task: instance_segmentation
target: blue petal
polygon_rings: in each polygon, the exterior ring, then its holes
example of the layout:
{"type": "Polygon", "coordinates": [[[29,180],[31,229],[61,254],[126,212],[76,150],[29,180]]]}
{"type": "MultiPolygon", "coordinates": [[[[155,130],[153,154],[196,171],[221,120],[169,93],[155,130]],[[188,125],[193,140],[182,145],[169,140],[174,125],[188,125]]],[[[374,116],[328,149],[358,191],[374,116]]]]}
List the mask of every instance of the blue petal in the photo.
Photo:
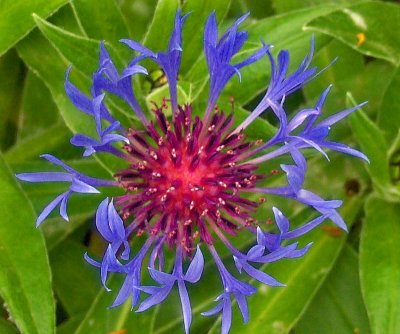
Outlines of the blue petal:
{"type": "Polygon", "coordinates": [[[177,278],[172,275],[152,268],[148,268],[150,274],[153,279],[157,282],[163,285],[169,285],[174,283],[176,279],[177,278]]]}
{"type": "Polygon", "coordinates": [[[63,193],[58,196],[45,207],[38,217],[36,221],[36,227],[38,227],[47,217],[54,209],[58,204],[60,204],[63,199],[70,192],[66,191],[68,192],[63,193]]]}
{"type": "Polygon", "coordinates": [[[63,198],[60,205],[60,215],[64,220],[69,221],[69,218],[67,212],[67,203],[69,196],[69,194],[63,198]]]}
{"type": "Polygon", "coordinates": [[[281,234],[285,234],[289,229],[289,222],[288,220],[278,208],[274,207],[272,208],[274,213],[275,219],[281,233],[281,234]]]}
{"type": "Polygon", "coordinates": [[[343,144],[334,142],[333,142],[324,141],[320,143],[325,147],[334,151],[337,151],[360,158],[368,162],[369,163],[370,162],[367,156],[361,152],[343,144]]]}
{"type": "Polygon", "coordinates": [[[242,315],[244,323],[248,323],[249,319],[249,314],[247,300],[245,296],[241,294],[235,293],[235,297],[237,301],[238,305],[242,315]]]}
{"type": "Polygon", "coordinates": [[[285,239],[291,239],[296,238],[303,235],[307,233],[322,223],[327,217],[323,215],[322,215],[298,228],[291,231],[285,233],[283,237],[285,239]]]}
{"type": "Polygon", "coordinates": [[[97,229],[103,237],[105,239],[110,242],[113,240],[113,236],[109,225],[108,218],[108,198],[107,198],[101,202],[96,212],[96,221],[95,219],[97,229]]]}
{"type": "Polygon", "coordinates": [[[69,76],[71,69],[71,67],[69,67],[66,72],[65,77],[65,81],[64,85],[67,95],[71,101],[77,108],[83,112],[88,114],[93,115],[92,104],[92,102],[90,98],[89,98],[75,87],[69,80],[69,76]]]}
{"type": "Polygon", "coordinates": [[[341,112],[335,114],[325,119],[318,124],[317,127],[327,127],[331,126],[346,117],[353,112],[358,109],[367,104],[369,102],[364,102],[356,106],[345,110],[341,112]]]}
{"type": "Polygon", "coordinates": [[[173,286],[174,285],[168,285],[161,288],[157,288],[157,292],[153,294],[142,302],[136,312],[142,312],[153,306],[158,304],[162,302],[166,299],[170,292],[173,286]]]}
{"type": "Polygon", "coordinates": [[[300,189],[302,188],[304,181],[304,171],[299,168],[298,166],[294,165],[281,165],[281,169],[287,174],[287,179],[293,193],[297,194],[300,189]]]}
{"type": "Polygon", "coordinates": [[[178,280],[178,286],[181,303],[184,322],[186,334],[188,334],[192,319],[192,313],[191,308],[190,301],[186,287],[183,280],[178,280]]]}
{"type": "Polygon", "coordinates": [[[196,283],[200,278],[202,274],[204,266],[204,258],[199,246],[197,246],[197,250],[195,255],[191,263],[190,264],[188,269],[184,277],[185,280],[192,283],[196,283]]]}
{"type": "Polygon", "coordinates": [[[223,302],[222,319],[221,334],[228,334],[231,326],[232,316],[232,309],[231,302],[229,298],[224,298],[223,302]]]}
{"type": "Polygon", "coordinates": [[[97,189],[90,185],[82,181],[77,179],[73,179],[70,189],[75,192],[82,193],[100,193],[97,189]]]}
{"type": "Polygon", "coordinates": [[[139,284],[139,273],[138,273],[134,271],[133,272],[127,275],[123,284],[120,290],[111,307],[115,307],[120,305],[124,303],[131,295],[132,298],[131,309],[136,306],[139,300],[140,294],[140,289],[137,288],[136,285],[139,284]]]}
{"type": "Polygon", "coordinates": [[[274,286],[285,286],[285,285],[281,283],[274,278],[267,274],[257,269],[256,269],[247,263],[243,265],[243,269],[248,275],[261,282],[267,285],[274,286]]]}
{"type": "Polygon", "coordinates": [[[250,259],[259,257],[263,255],[265,251],[265,246],[263,245],[258,244],[250,248],[250,249],[247,254],[247,258],[250,259]]]}
{"type": "Polygon", "coordinates": [[[61,172],[37,172],[33,173],[26,173],[16,174],[17,178],[23,181],[32,182],[58,182],[56,181],[65,182],[71,182],[73,178],[73,176],[67,173],[61,172]]]}
{"type": "Polygon", "coordinates": [[[218,303],[215,307],[208,311],[200,313],[204,316],[210,316],[214,315],[218,313],[222,310],[223,306],[223,302],[219,302],[221,303],[218,303]]]}

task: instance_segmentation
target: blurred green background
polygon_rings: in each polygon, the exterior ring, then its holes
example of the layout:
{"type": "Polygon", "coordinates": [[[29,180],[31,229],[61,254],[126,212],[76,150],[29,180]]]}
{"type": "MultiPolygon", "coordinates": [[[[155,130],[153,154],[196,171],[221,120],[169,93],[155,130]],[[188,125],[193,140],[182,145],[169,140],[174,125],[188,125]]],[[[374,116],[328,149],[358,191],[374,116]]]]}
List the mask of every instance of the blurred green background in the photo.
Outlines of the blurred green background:
{"type": "MultiPolygon", "coordinates": [[[[341,213],[350,227],[347,235],[327,224],[302,239],[301,244],[314,240],[314,246],[304,258],[284,261],[268,266],[267,271],[288,286],[284,288],[260,287],[259,292],[250,298],[250,323],[243,326],[240,314],[235,310],[231,333],[362,334],[396,334],[400,333],[400,85],[400,6],[397,1],[317,0],[58,0],[0,0],[0,333],[81,334],[184,333],[176,293],[165,303],[143,314],[132,313],[128,303],[116,309],[107,309],[115,297],[120,280],[112,277],[110,284],[114,291],[107,294],[101,286],[98,273],[83,260],[84,251],[101,256],[103,246],[93,229],[93,213],[102,196],[74,196],[69,208],[71,221],[67,223],[54,215],[38,229],[34,228],[35,217],[48,202],[64,189],[60,184],[33,185],[16,183],[13,173],[51,170],[38,156],[43,153],[53,153],[81,171],[94,176],[111,176],[114,162],[101,159],[82,159],[80,151],[69,144],[72,133],[88,128],[88,118],[76,110],[68,100],[62,87],[67,66],[73,65],[72,81],[88,93],[91,74],[97,66],[99,40],[105,40],[118,65],[126,64],[133,54],[117,40],[128,37],[142,42],[158,51],[166,47],[176,9],[191,13],[183,32],[183,58],[179,81],[180,102],[192,101],[197,113],[201,114],[207,98],[207,79],[204,59],[201,55],[204,23],[211,10],[215,10],[222,28],[249,10],[252,16],[242,26],[251,34],[241,57],[259,47],[261,39],[274,45],[275,56],[280,49],[290,49],[292,71],[309,51],[311,35],[315,34],[316,50],[313,64],[322,69],[338,56],[337,62],[299,92],[288,98],[289,111],[312,106],[323,89],[334,84],[323,113],[328,115],[364,101],[370,103],[334,128],[332,137],[362,150],[371,159],[369,165],[353,158],[330,153],[331,163],[316,153],[310,157],[307,186],[325,198],[344,199],[341,213]]],[[[235,97],[237,119],[242,119],[258,100],[268,84],[270,70],[268,61],[264,59],[242,71],[242,84],[234,77],[220,99],[220,106],[229,106],[229,96],[235,97]]],[[[219,318],[203,318],[200,313],[209,308],[220,288],[213,266],[206,266],[205,278],[191,290],[194,318],[191,333],[220,333],[219,318]]],[[[167,91],[154,64],[147,64],[152,73],[149,78],[134,83],[143,105],[163,99],[167,91]]],[[[261,215],[268,217],[272,205],[277,205],[298,225],[308,220],[310,213],[288,201],[273,199],[268,201],[261,215]]],[[[247,135],[251,138],[268,138],[276,124],[268,114],[257,121],[247,135]]],[[[125,125],[137,124],[128,111],[122,109],[117,100],[111,109],[125,125]]],[[[239,240],[244,249],[252,240],[239,240]]]]}

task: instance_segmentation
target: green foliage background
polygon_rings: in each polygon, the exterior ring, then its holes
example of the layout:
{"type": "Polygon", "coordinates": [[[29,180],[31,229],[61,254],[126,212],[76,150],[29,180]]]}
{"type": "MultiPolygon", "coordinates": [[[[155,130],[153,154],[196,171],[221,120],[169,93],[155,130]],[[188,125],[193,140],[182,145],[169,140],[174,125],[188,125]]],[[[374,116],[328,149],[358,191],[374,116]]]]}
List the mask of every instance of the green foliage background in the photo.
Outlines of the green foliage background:
{"type": "MultiPolygon", "coordinates": [[[[313,63],[322,69],[338,56],[338,61],[299,93],[289,98],[291,110],[312,105],[322,90],[332,83],[333,88],[324,111],[328,115],[367,99],[370,103],[336,128],[332,136],[361,149],[370,157],[370,164],[332,153],[328,162],[318,155],[311,156],[307,184],[325,198],[342,198],[345,203],[340,212],[350,227],[349,234],[340,233],[328,224],[302,239],[302,244],[312,240],[316,242],[305,258],[268,265],[267,271],[288,285],[284,288],[261,287],[259,293],[250,298],[250,324],[243,325],[239,314],[235,311],[231,333],[362,334],[400,334],[400,96],[400,4],[391,1],[323,0],[118,0],[0,0],[0,207],[0,333],[57,334],[81,334],[182,333],[183,329],[177,295],[172,296],[165,304],[143,314],[132,313],[128,303],[116,309],[108,310],[120,283],[119,278],[111,278],[110,285],[115,290],[107,294],[101,287],[97,272],[84,261],[82,256],[85,251],[100,255],[104,247],[93,229],[93,213],[101,197],[76,195],[71,201],[69,224],[54,216],[39,229],[33,228],[36,215],[61,189],[59,184],[34,185],[16,183],[13,173],[49,169],[38,157],[41,153],[53,153],[80,170],[94,176],[111,176],[115,162],[103,158],[82,160],[80,151],[68,145],[72,133],[88,128],[89,119],[77,111],[68,100],[63,89],[64,74],[68,64],[73,66],[73,82],[88,91],[90,76],[97,65],[99,40],[105,40],[119,65],[126,64],[132,54],[117,41],[128,36],[158,50],[165,49],[177,7],[191,13],[184,30],[183,58],[179,87],[180,102],[192,101],[198,113],[202,112],[207,96],[206,64],[201,54],[203,25],[210,12],[215,10],[221,26],[226,26],[236,17],[248,11],[253,13],[244,26],[251,34],[241,57],[258,47],[261,39],[275,45],[275,53],[284,48],[290,50],[294,69],[308,51],[312,32],[316,40],[316,53],[313,63]]],[[[270,69],[265,59],[243,71],[241,84],[234,78],[220,98],[220,107],[228,106],[230,95],[235,97],[237,119],[241,120],[267,86],[270,69]]],[[[195,315],[191,333],[219,333],[219,318],[203,318],[199,313],[209,308],[220,287],[212,265],[207,265],[204,281],[191,289],[195,315]]],[[[135,89],[143,105],[159,100],[166,94],[166,87],[157,85],[156,79],[135,82],[135,89]]],[[[270,199],[262,215],[269,216],[271,204],[277,204],[296,223],[304,223],[310,214],[286,201],[270,199]]],[[[255,123],[248,136],[256,138],[268,138],[274,129],[273,119],[267,116],[255,123]]],[[[117,100],[109,100],[111,109],[125,125],[137,123],[117,100]]],[[[243,248],[252,240],[239,240],[243,248]]]]}

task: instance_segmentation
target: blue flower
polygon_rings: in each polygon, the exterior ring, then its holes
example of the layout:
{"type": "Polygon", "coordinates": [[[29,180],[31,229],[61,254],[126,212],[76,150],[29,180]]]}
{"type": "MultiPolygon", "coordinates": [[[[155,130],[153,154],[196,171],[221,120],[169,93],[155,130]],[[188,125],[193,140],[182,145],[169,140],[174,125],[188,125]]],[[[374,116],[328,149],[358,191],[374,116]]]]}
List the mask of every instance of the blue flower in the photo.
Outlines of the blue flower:
{"type": "Polygon", "coordinates": [[[151,277],[158,283],[162,285],[161,287],[146,286],[142,286],[141,290],[151,295],[147,299],[142,302],[136,312],[142,312],[153,306],[162,302],[169,294],[175,283],[177,283],[180,297],[184,322],[185,328],[185,332],[189,334],[189,330],[192,318],[190,301],[187,289],[186,290],[185,281],[195,283],[199,281],[203,271],[204,265],[204,259],[200,249],[198,246],[196,253],[185,274],[184,275],[182,267],[183,257],[183,253],[182,248],[178,247],[173,270],[171,274],[168,274],[150,267],[149,270],[151,277]]]}
{"type": "Polygon", "coordinates": [[[69,219],[67,213],[67,203],[70,196],[73,192],[90,194],[93,193],[101,193],[96,187],[112,186],[116,185],[114,181],[102,180],[89,177],[80,173],[53,156],[48,154],[41,155],[41,157],[56,165],[61,166],[66,172],[47,172],[25,173],[15,175],[21,180],[29,182],[69,182],[70,186],[68,190],[58,196],[46,206],[38,217],[36,222],[36,226],[39,226],[56,207],[60,204],[60,214],[67,222],[69,219]]]}
{"type": "Polygon", "coordinates": [[[93,99],[93,115],[95,119],[96,126],[96,130],[99,140],[90,137],[82,134],[75,134],[71,140],[71,144],[78,146],[84,147],[85,149],[83,156],[89,156],[96,152],[108,152],[113,153],[121,156],[121,153],[110,144],[122,141],[129,143],[129,140],[123,136],[119,134],[113,134],[112,132],[120,129],[120,123],[117,121],[113,121],[106,129],[102,129],[101,107],[104,98],[104,94],[101,94],[93,99]]]}
{"type": "Polygon", "coordinates": [[[367,160],[364,154],[344,144],[330,141],[328,137],[331,127],[362,105],[342,111],[320,121],[323,106],[329,92],[330,86],[321,95],[315,106],[293,112],[289,120],[285,107],[285,97],[300,89],[319,74],[315,66],[310,68],[315,44],[312,38],[310,52],[295,71],[289,74],[289,51],[280,51],[276,61],[270,51],[270,46],[260,41],[260,49],[237,64],[232,61],[246,43],[248,36],[247,32],[239,30],[239,25],[247,18],[248,13],[236,21],[219,37],[215,13],[210,15],[205,25],[204,40],[204,51],[210,78],[210,90],[203,117],[193,116],[191,103],[178,104],[177,84],[182,52],[182,28],[187,17],[178,10],[167,50],[155,52],[135,41],[127,39],[120,40],[136,53],[126,67],[119,72],[102,41],[100,45],[99,68],[94,72],[90,96],[85,95],[69,81],[70,68],[66,70],[65,86],[66,94],[79,110],[93,118],[94,137],[83,133],[74,134],[71,144],[84,149],[83,156],[88,157],[100,152],[110,154],[122,161],[124,168],[115,172],[112,180],[103,180],[84,175],[47,153],[41,157],[62,168],[63,172],[22,173],[17,175],[20,180],[31,182],[68,182],[69,187],[46,206],[38,216],[36,224],[40,225],[58,205],[61,217],[68,221],[67,202],[72,193],[100,193],[99,187],[117,187],[122,195],[103,199],[96,210],[96,229],[108,245],[100,262],[85,254],[87,262],[100,269],[100,281],[108,292],[107,281],[110,273],[123,276],[124,281],[112,305],[115,308],[131,298],[132,309],[141,312],[163,302],[176,286],[180,297],[185,332],[189,333],[192,320],[191,302],[186,283],[198,283],[203,273],[204,259],[201,249],[208,249],[221,279],[222,291],[216,298],[217,306],[201,314],[208,316],[222,313],[222,333],[228,333],[231,326],[232,314],[232,298],[236,301],[245,322],[249,320],[247,299],[258,290],[243,277],[251,278],[270,286],[283,288],[284,284],[262,270],[259,265],[304,256],[313,243],[300,247],[297,238],[316,228],[328,219],[345,231],[347,226],[337,211],[343,201],[335,199],[326,200],[304,187],[304,181],[308,164],[302,150],[311,148],[327,157],[325,150],[329,149],[367,160]],[[259,103],[239,126],[234,126],[234,114],[229,115],[215,107],[227,82],[244,67],[252,64],[265,56],[272,66],[270,83],[259,103]],[[289,221],[278,208],[272,207],[278,232],[265,231],[255,220],[254,213],[262,202],[250,199],[247,193],[279,196],[296,201],[318,212],[316,218],[291,230],[289,221]],[[168,80],[170,97],[164,99],[163,105],[154,107],[154,120],[138,102],[132,84],[132,77],[138,74],[147,75],[147,71],[140,63],[146,59],[154,61],[162,68],[168,80]],[[268,109],[274,114],[279,124],[276,134],[259,145],[246,138],[246,128],[258,117],[268,109]],[[258,168],[262,164],[280,156],[289,156],[294,163],[281,164],[280,168],[286,175],[285,184],[268,188],[261,183],[265,176],[258,168]],[[137,128],[123,127],[109,111],[106,97],[109,93],[123,100],[142,125],[137,128]],[[226,247],[233,256],[227,259],[236,265],[237,273],[228,270],[217,251],[219,247],[226,247]],[[245,253],[235,246],[235,235],[246,234],[251,245],[245,253]],[[173,269],[169,270],[164,260],[165,248],[171,248],[175,256],[173,269]],[[145,285],[142,281],[143,270],[147,271],[156,285],[145,285]],[[133,253],[130,243],[138,243],[139,251],[133,253]]]}

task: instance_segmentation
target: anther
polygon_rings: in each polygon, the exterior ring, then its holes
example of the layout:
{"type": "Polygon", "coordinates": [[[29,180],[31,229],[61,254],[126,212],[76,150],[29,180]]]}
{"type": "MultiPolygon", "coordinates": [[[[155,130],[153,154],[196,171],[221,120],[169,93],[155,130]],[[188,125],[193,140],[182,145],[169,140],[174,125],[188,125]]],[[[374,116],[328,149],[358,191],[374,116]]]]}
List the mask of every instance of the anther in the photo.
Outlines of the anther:
{"type": "Polygon", "coordinates": [[[171,151],[171,156],[174,158],[176,158],[177,154],[176,156],[176,151],[174,147],[171,151]]]}
{"type": "Polygon", "coordinates": [[[201,154],[203,152],[204,148],[204,146],[200,146],[199,151],[198,149],[198,154],[201,154]]]}
{"type": "Polygon", "coordinates": [[[157,188],[148,188],[147,192],[146,190],[146,195],[148,195],[153,194],[157,192],[157,188]]]}
{"type": "Polygon", "coordinates": [[[152,152],[151,150],[150,155],[154,160],[158,160],[158,158],[157,154],[153,151],[152,152]]]}
{"type": "Polygon", "coordinates": [[[172,186],[168,188],[166,192],[169,193],[175,190],[175,187],[172,186]]]}

